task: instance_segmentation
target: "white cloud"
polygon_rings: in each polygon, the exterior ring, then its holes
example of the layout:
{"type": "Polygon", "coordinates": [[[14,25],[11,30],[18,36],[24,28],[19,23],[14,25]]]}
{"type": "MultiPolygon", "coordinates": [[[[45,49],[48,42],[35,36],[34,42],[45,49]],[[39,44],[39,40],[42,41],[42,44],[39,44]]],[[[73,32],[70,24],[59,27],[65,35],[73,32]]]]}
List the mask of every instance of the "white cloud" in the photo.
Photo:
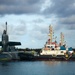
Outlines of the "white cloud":
{"type": "Polygon", "coordinates": [[[32,43],[35,43],[37,41],[33,40],[32,39],[32,43]]]}
{"type": "Polygon", "coordinates": [[[46,9],[52,5],[50,4],[52,4],[50,0],[44,0],[44,2],[43,2],[41,7],[40,12],[42,12],[46,9]]]}

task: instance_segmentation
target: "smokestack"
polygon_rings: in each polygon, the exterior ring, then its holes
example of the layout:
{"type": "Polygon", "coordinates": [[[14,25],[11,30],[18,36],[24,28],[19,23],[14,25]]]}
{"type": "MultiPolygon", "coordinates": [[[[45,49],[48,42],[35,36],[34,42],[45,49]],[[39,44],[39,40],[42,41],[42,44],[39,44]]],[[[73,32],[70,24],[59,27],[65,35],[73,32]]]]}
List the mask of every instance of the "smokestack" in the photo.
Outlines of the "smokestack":
{"type": "Polygon", "coordinates": [[[7,21],[6,23],[6,35],[7,33],[7,21]]]}

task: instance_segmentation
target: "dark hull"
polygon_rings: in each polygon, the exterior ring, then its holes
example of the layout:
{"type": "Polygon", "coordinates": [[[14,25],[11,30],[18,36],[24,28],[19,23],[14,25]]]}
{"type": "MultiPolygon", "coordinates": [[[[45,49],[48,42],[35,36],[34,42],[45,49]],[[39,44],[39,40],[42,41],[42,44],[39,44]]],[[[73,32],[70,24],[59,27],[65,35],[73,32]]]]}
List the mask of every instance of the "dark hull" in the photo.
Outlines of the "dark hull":
{"type": "Polygon", "coordinates": [[[59,56],[54,57],[50,55],[43,55],[41,56],[35,56],[34,59],[37,60],[44,60],[44,61],[48,60],[52,60],[63,61],[69,61],[73,60],[74,61],[75,60],[75,56],[73,57],[66,57],[62,55],[57,55],[59,56]]]}
{"type": "Polygon", "coordinates": [[[43,55],[35,56],[31,54],[29,54],[21,53],[20,55],[19,53],[20,60],[33,61],[42,61],[51,60],[64,61],[75,61],[75,56],[74,55],[66,57],[65,55],[59,55],[55,56],[49,55],[43,55]]]}
{"type": "Polygon", "coordinates": [[[0,62],[7,61],[11,61],[10,55],[8,54],[0,53],[0,62]]]}
{"type": "Polygon", "coordinates": [[[34,56],[32,54],[24,53],[19,53],[18,55],[20,59],[20,60],[24,60],[29,61],[34,60],[34,56]]]}

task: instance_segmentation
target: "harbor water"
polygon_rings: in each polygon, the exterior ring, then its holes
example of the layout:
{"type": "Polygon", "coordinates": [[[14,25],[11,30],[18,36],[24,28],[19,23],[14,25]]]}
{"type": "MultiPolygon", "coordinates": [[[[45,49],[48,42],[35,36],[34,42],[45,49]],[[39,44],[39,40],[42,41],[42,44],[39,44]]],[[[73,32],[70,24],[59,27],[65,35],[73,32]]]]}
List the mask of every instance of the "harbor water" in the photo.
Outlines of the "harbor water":
{"type": "Polygon", "coordinates": [[[0,63],[0,75],[75,75],[75,61],[16,61],[14,62],[0,63]]]}

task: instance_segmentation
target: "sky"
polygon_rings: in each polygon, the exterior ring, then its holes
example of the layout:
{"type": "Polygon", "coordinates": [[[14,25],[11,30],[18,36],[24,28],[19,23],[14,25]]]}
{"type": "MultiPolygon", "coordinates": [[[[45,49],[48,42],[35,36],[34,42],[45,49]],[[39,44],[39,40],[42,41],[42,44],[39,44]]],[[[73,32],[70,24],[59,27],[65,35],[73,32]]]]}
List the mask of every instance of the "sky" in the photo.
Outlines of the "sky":
{"type": "Polygon", "coordinates": [[[56,39],[59,44],[60,38],[60,33],[63,32],[66,43],[68,47],[72,47],[75,48],[75,0],[0,0],[0,41],[1,39],[2,33],[5,28],[5,23],[7,20],[8,26],[8,31],[9,39],[10,41],[14,41],[21,42],[22,45],[21,46],[17,46],[17,47],[22,48],[42,48],[49,37],[48,38],[49,29],[49,25],[52,25],[54,32],[54,37],[58,36],[57,37],[57,39],[56,39]]]}

